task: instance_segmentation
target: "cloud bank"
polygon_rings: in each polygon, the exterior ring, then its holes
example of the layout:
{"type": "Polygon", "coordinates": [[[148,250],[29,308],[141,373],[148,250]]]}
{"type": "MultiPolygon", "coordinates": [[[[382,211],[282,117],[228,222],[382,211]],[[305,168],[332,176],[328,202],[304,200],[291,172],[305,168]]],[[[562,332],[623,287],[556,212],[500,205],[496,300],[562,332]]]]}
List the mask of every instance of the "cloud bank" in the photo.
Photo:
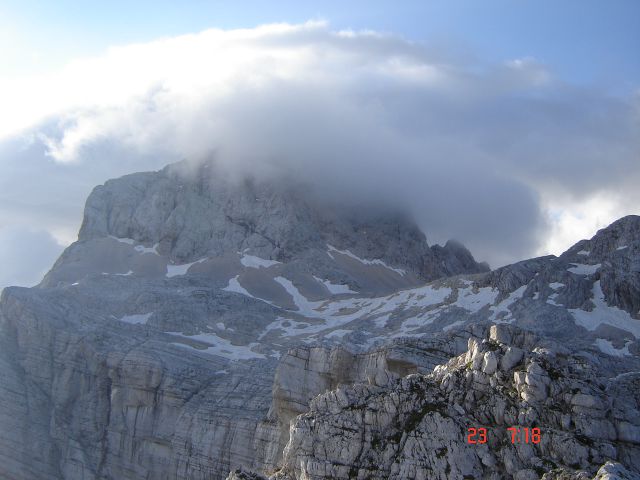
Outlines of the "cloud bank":
{"type": "Polygon", "coordinates": [[[197,159],[215,155],[219,162],[238,172],[284,173],[317,183],[330,194],[380,198],[409,206],[432,243],[454,237],[465,243],[477,257],[497,265],[541,253],[556,253],[621,215],[640,212],[640,94],[627,98],[565,83],[532,58],[513,59],[494,65],[374,32],[332,31],[326,23],[311,22],[299,25],[278,24],[242,30],[208,30],[201,33],[112,48],[100,57],[79,60],[52,74],[21,81],[0,81],[0,103],[5,107],[0,117],[0,185],[4,202],[0,208],[0,225],[27,226],[36,222],[63,244],[71,240],[80,221],[82,202],[93,185],[125,173],[160,167],[182,158],[197,159]]]}

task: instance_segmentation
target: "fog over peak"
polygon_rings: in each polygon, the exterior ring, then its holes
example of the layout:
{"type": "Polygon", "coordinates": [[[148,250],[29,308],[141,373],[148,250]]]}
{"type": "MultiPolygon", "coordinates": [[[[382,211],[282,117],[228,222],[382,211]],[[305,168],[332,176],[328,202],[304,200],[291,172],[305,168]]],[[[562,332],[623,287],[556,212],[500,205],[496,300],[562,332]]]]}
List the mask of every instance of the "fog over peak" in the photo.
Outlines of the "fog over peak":
{"type": "MultiPolygon", "coordinates": [[[[286,176],[315,185],[330,197],[361,202],[368,198],[406,207],[412,212],[431,244],[453,238],[465,244],[477,258],[496,266],[537,254],[556,253],[618,217],[640,211],[640,94],[627,97],[564,82],[537,60],[525,57],[492,64],[376,32],[333,31],[325,22],[310,22],[297,25],[281,24],[238,30],[213,30],[140,44],[114,47],[100,57],[77,60],[59,72],[26,81],[0,81],[0,102],[5,106],[0,121],[0,187],[4,201],[0,207],[0,229],[37,227],[63,244],[73,239],[86,195],[95,184],[125,173],[159,168],[185,158],[194,162],[212,157],[230,173],[270,178],[286,176]]],[[[42,263],[51,259],[43,251],[42,263]]]]}

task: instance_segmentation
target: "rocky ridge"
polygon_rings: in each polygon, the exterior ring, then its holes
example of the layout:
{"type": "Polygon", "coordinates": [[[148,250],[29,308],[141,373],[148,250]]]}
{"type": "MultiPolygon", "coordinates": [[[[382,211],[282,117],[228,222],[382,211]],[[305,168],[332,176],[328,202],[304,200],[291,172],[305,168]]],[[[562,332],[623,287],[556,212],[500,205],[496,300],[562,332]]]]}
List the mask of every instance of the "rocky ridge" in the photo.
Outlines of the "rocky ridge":
{"type": "MultiPolygon", "coordinates": [[[[640,371],[608,379],[599,376],[596,368],[561,345],[508,325],[492,326],[487,339],[470,338],[466,352],[437,367],[430,375],[412,374],[381,386],[374,382],[345,385],[316,397],[310,402],[310,411],[295,418],[291,425],[291,438],[284,450],[284,465],[270,478],[283,480],[360,478],[385,479],[513,478],[520,479],[561,478],[603,478],[607,471],[619,470],[619,478],[638,478],[640,474],[640,398],[640,371]],[[541,429],[540,442],[526,441],[522,432],[514,444],[508,427],[541,429]],[[487,428],[487,443],[467,444],[468,428],[487,428]]],[[[243,478],[239,471],[228,478],[243,478]]]]}
{"type": "Polygon", "coordinates": [[[429,247],[422,233],[410,221],[392,212],[335,209],[300,191],[277,183],[241,182],[217,176],[210,165],[189,173],[174,165],[159,172],[130,175],[98,187],[89,199],[79,240],[67,249],[37,289],[5,288],[0,305],[0,475],[13,479],[220,479],[239,466],[270,473],[283,469],[285,446],[291,442],[289,425],[307,413],[318,396],[351,385],[383,392],[414,374],[427,375],[437,366],[465,352],[469,338],[483,338],[492,324],[511,324],[543,339],[552,337],[593,370],[594,378],[608,379],[639,371],[638,286],[640,282],[640,217],[627,216],[557,257],[535,258],[490,272],[453,241],[442,247],[429,247]]]}

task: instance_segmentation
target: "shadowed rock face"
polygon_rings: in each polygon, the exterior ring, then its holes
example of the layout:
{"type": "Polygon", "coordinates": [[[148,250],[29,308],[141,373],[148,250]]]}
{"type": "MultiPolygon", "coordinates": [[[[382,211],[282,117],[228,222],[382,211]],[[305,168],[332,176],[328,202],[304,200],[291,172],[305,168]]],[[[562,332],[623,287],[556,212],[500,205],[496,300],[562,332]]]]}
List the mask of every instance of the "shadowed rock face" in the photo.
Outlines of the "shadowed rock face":
{"type": "MultiPolygon", "coordinates": [[[[221,177],[207,164],[197,171],[185,172],[177,165],[158,172],[129,175],[96,188],[89,198],[79,239],[65,251],[38,288],[5,288],[0,303],[0,477],[15,479],[217,479],[242,466],[267,474],[283,469],[289,437],[289,426],[307,412],[317,396],[350,383],[383,392],[410,374],[429,374],[434,367],[466,351],[468,338],[483,338],[492,323],[512,323],[543,338],[554,337],[604,379],[640,370],[637,313],[640,243],[638,217],[626,217],[560,256],[528,260],[489,273],[457,242],[429,248],[422,233],[405,217],[383,209],[334,207],[303,190],[272,183],[241,181],[221,177]]],[[[522,361],[512,351],[487,362],[488,370],[522,361]]],[[[636,467],[619,456],[626,469],[636,467]]]]}

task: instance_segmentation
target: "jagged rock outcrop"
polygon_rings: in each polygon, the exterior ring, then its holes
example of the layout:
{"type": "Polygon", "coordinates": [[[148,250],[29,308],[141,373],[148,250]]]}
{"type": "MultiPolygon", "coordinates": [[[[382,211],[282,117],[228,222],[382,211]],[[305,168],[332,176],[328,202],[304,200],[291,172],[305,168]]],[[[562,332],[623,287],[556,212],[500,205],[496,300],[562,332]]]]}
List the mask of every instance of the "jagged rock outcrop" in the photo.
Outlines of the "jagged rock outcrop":
{"type": "Polygon", "coordinates": [[[495,326],[485,341],[470,339],[468,351],[439,367],[430,375],[413,374],[385,387],[361,384],[346,386],[319,396],[312,401],[310,412],[297,417],[291,427],[291,438],[284,452],[284,466],[274,477],[278,479],[419,478],[429,479],[498,478],[536,479],[551,470],[569,473],[581,470],[600,479],[614,466],[599,468],[608,461],[617,460],[637,476],[640,471],[640,398],[640,372],[598,381],[596,369],[583,358],[575,356],[562,346],[510,326],[495,326]],[[466,441],[469,428],[487,428],[487,443],[470,444],[466,441]],[[539,428],[540,438],[530,438],[532,428],[539,428]],[[513,443],[510,427],[520,428],[513,443]]]}
{"type": "MultiPolygon", "coordinates": [[[[275,373],[271,407],[266,420],[259,425],[256,435],[262,444],[269,445],[262,450],[261,462],[265,471],[275,471],[281,462],[283,449],[289,440],[289,427],[294,418],[308,411],[311,401],[318,396],[341,386],[359,383],[378,386],[385,386],[409,374],[431,372],[435,366],[464,351],[470,332],[457,331],[440,337],[420,340],[412,339],[392,342],[384,347],[357,354],[352,353],[342,347],[298,347],[289,351],[281,360],[275,373]]],[[[480,327],[474,334],[481,335],[483,331],[480,327]]]]}

